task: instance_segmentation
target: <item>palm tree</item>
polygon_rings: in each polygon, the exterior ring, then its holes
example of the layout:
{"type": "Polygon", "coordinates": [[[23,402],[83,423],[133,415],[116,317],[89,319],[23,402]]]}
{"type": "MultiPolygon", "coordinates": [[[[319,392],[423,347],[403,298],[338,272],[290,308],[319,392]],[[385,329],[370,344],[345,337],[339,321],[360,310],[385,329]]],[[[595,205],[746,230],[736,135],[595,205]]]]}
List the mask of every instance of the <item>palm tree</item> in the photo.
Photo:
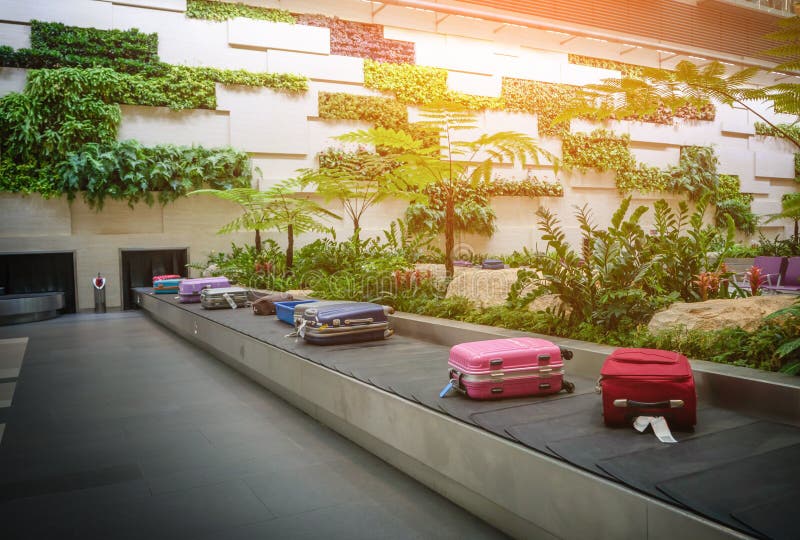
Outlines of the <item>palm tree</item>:
{"type": "Polygon", "coordinates": [[[294,238],[295,234],[302,234],[310,232],[329,232],[331,228],[319,222],[316,218],[342,219],[340,216],[328,210],[315,201],[311,199],[311,194],[302,192],[303,183],[301,179],[289,179],[264,191],[272,201],[268,211],[269,215],[267,222],[269,228],[287,233],[286,267],[290,271],[293,266],[294,238]]]}
{"type": "Polygon", "coordinates": [[[252,188],[238,188],[227,190],[205,189],[191,192],[187,195],[208,194],[237,203],[243,209],[243,214],[221,228],[217,234],[225,234],[240,230],[253,230],[256,234],[255,244],[257,251],[261,250],[260,230],[274,229],[287,234],[286,265],[287,272],[293,267],[294,235],[310,232],[327,232],[331,228],[319,222],[317,218],[341,219],[341,217],[326,209],[310,198],[310,194],[302,193],[302,182],[298,179],[288,179],[264,191],[252,188]]]}
{"type": "Polygon", "coordinates": [[[303,185],[315,185],[317,193],[323,196],[327,201],[338,200],[342,205],[344,212],[353,224],[353,238],[355,246],[359,244],[361,220],[368,209],[390,197],[409,197],[413,195],[408,189],[408,184],[394,172],[398,164],[385,154],[360,149],[354,152],[332,151],[336,159],[323,159],[321,155],[319,169],[308,169],[304,171],[301,181],[303,185]]]}
{"type": "Polygon", "coordinates": [[[452,253],[455,243],[456,217],[455,208],[458,190],[466,183],[476,186],[490,181],[494,166],[504,162],[525,164],[529,158],[538,163],[539,154],[550,156],[539,148],[535,139],[522,133],[508,131],[481,135],[471,140],[460,140],[456,138],[458,132],[478,129],[474,115],[461,109],[449,107],[437,107],[422,110],[424,120],[418,124],[437,130],[440,135],[440,144],[426,147],[422,141],[416,140],[406,133],[383,128],[356,131],[337,137],[341,141],[373,146],[387,152],[387,157],[397,164],[392,175],[400,178],[410,187],[418,189],[435,184],[440,191],[444,204],[445,263],[447,277],[453,277],[452,253]]]}
{"type": "Polygon", "coordinates": [[[209,194],[221,199],[233,202],[241,208],[242,215],[219,229],[218,234],[226,234],[241,230],[249,230],[255,232],[254,244],[257,251],[261,251],[262,245],[260,231],[268,228],[264,209],[271,204],[271,200],[265,193],[253,188],[245,187],[225,190],[213,189],[204,189],[192,191],[186,194],[190,196],[201,194],[209,194]]]}
{"type": "Polygon", "coordinates": [[[790,219],[794,221],[793,243],[800,246],[800,193],[792,193],[783,195],[781,203],[782,209],[780,213],[769,215],[768,223],[779,219],[790,219]]]}
{"type": "MultiPolygon", "coordinates": [[[[578,92],[575,102],[557,117],[554,123],[582,116],[598,120],[613,118],[629,118],[653,113],[662,105],[674,110],[686,104],[702,106],[712,99],[728,105],[734,104],[745,108],[773,129],[778,134],[800,149],[800,132],[769,121],[753,103],[767,103],[777,112],[800,116],[800,83],[778,83],[758,89],[750,82],[761,70],[755,67],[746,68],[728,75],[726,66],[720,62],[714,61],[702,68],[689,61],[680,61],[674,70],[643,68],[637,73],[628,73],[619,79],[605,79],[602,84],[585,86],[578,92]]],[[[773,67],[774,71],[797,72],[800,68],[800,16],[778,20],[778,30],[763,37],[780,44],[764,52],[785,61],[773,67]]]]}
{"type": "Polygon", "coordinates": [[[797,114],[800,110],[800,85],[778,84],[762,88],[753,88],[751,81],[761,71],[753,66],[728,75],[726,65],[715,61],[701,68],[689,61],[680,61],[674,70],[643,67],[639,73],[626,75],[617,79],[606,79],[600,84],[590,84],[579,89],[573,102],[569,104],[553,122],[558,123],[578,116],[597,120],[635,118],[655,113],[662,106],[674,110],[687,105],[703,108],[711,99],[727,105],[735,105],[745,108],[800,149],[800,137],[764,116],[754,102],[770,102],[779,111],[797,114]]]}

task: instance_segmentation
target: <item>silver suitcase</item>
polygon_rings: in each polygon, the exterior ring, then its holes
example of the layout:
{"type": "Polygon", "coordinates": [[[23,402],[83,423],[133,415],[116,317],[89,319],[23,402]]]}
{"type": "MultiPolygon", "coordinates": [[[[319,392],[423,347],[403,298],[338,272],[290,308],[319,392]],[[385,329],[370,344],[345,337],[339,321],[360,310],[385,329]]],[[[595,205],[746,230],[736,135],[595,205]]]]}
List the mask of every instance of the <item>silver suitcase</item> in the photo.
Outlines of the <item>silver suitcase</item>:
{"type": "Polygon", "coordinates": [[[248,289],[237,287],[230,287],[226,288],[203,289],[201,292],[201,306],[206,309],[234,309],[245,306],[248,301],[248,289]]]}

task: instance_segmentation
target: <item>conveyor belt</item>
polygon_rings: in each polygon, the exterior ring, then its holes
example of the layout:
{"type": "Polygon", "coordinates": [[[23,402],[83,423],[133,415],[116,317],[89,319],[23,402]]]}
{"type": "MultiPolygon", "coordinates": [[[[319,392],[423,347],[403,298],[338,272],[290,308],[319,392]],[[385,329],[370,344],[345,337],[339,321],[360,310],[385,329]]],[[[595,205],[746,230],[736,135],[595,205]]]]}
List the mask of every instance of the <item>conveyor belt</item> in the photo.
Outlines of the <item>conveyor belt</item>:
{"type": "Polygon", "coordinates": [[[740,413],[701,404],[698,410],[698,424],[694,432],[676,432],[677,445],[662,444],[650,433],[640,434],[632,429],[610,429],[603,426],[599,396],[593,393],[594,381],[570,375],[569,361],[566,366],[567,379],[576,383],[576,392],[545,397],[480,402],[457,395],[439,399],[438,393],[447,381],[448,347],[398,335],[383,341],[346,345],[322,346],[308,345],[298,338],[286,336],[292,328],[271,317],[256,317],[248,310],[204,310],[197,304],[179,304],[173,296],[160,296],[156,298],[305,359],[493,433],[659,499],[680,506],[747,533],[769,537],[800,537],[800,519],[775,519],[775,508],[789,505],[784,493],[800,487],[800,427],[763,421],[740,413]]]}

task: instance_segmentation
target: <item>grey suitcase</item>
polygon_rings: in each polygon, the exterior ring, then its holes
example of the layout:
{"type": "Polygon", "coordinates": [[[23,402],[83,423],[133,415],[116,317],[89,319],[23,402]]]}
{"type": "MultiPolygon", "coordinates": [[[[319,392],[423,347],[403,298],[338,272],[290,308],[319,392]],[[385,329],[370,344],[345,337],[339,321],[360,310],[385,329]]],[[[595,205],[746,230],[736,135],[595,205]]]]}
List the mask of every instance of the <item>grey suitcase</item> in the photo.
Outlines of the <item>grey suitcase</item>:
{"type": "Polygon", "coordinates": [[[235,309],[239,307],[244,307],[248,301],[248,289],[237,287],[207,289],[201,290],[201,304],[204,309],[235,309]]]}

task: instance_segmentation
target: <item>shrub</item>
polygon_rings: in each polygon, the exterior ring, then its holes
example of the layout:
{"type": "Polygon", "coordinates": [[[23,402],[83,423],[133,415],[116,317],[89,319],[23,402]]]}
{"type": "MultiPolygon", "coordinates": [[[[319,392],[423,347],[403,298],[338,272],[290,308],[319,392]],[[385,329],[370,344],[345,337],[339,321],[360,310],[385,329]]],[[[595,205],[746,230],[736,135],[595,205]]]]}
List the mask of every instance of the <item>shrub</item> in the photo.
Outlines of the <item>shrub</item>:
{"type": "Polygon", "coordinates": [[[140,201],[153,204],[153,192],[157,192],[159,201],[164,204],[193,190],[207,186],[216,189],[249,186],[251,176],[249,156],[245,153],[229,149],[206,149],[199,147],[184,147],[172,145],[161,145],[148,148],[133,140],[108,144],[88,143],[78,151],[69,153],[58,167],[58,177],[56,188],[74,198],[78,191],[83,191],[85,200],[93,207],[102,208],[105,197],[127,201],[130,206],[140,201]]]}
{"type": "Polygon", "coordinates": [[[33,69],[71,67],[110,67],[120,72],[158,74],[164,72],[165,66],[159,63],[158,54],[158,34],[145,34],[136,29],[128,30],[104,30],[37,21],[31,21],[31,48],[14,51],[10,48],[4,48],[0,55],[0,65],[33,69]]]}
{"type": "Polygon", "coordinates": [[[213,0],[187,0],[186,11],[186,16],[190,18],[202,19],[214,21],[223,21],[238,17],[294,24],[296,19],[288,11],[277,9],[258,7],[240,3],[231,3],[213,0]]]}
{"type": "Polygon", "coordinates": [[[540,136],[560,136],[569,130],[568,122],[554,123],[555,119],[561,112],[564,106],[576,97],[577,87],[569,85],[510,78],[503,78],[501,95],[507,110],[519,112],[524,112],[537,115],[538,129],[540,136]]]}
{"type": "Polygon", "coordinates": [[[364,60],[364,83],[365,87],[392,93],[401,103],[421,105],[442,104],[448,104],[470,110],[501,109],[505,106],[502,98],[497,98],[465,94],[449,90],[447,86],[447,69],[407,64],[399,64],[364,60]]]}
{"type": "Polygon", "coordinates": [[[330,54],[371,59],[380,62],[403,63],[413,64],[415,60],[415,44],[412,42],[388,39],[383,37],[384,29],[382,25],[342,20],[337,17],[328,17],[321,15],[295,14],[298,24],[330,28],[330,54]]]}

